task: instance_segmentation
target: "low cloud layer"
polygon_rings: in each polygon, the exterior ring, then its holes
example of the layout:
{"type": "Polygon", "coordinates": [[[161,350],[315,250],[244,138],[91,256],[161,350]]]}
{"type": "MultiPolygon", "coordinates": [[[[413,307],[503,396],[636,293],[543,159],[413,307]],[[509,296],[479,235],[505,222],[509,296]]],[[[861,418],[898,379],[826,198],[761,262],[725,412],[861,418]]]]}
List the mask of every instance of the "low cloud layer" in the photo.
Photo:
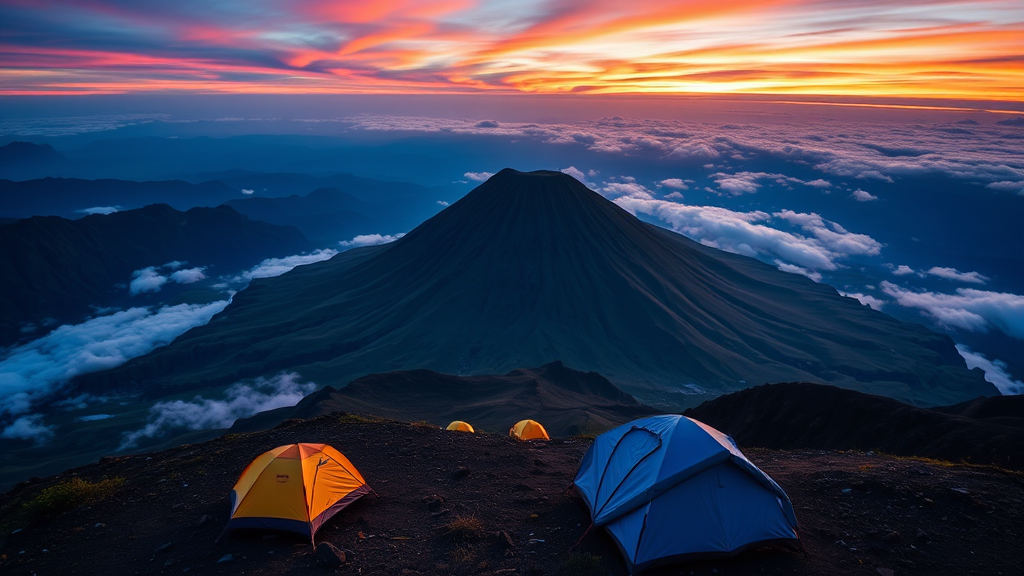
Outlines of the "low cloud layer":
{"type": "Polygon", "coordinates": [[[271,378],[258,378],[250,382],[239,382],[228,388],[221,400],[196,396],[190,401],[177,400],[157,403],[150,409],[149,422],[141,429],[124,434],[119,451],[134,448],[141,440],[156,438],[173,431],[220,429],[228,428],[239,418],[247,417],[260,412],[297,404],[303,397],[317,389],[314,382],[299,383],[300,375],[293,373],[283,373],[271,378]]]}
{"type": "Polygon", "coordinates": [[[1007,364],[997,359],[990,360],[983,354],[974,352],[968,347],[964,345],[956,345],[957,349],[966,362],[969,368],[981,368],[985,373],[985,380],[992,384],[1004,395],[1017,395],[1024,394],[1024,382],[1013,379],[1009,373],[1007,364]]]}
{"type": "Polygon", "coordinates": [[[972,331],[986,331],[993,327],[1012,337],[1024,339],[1024,296],[1013,294],[963,288],[957,289],[955,294],[946,294],[928,291],[918,292],[907,289],[883,280],[881,284],[882,291],[892,297],[902,306],[919,309],[938,324],[944,328],[972,331]]]}
{"type": "Polygon", "coordinates": [[[33,414],[17,418],[0,433],[0,438],[23,440],[30,440],[38,444],[45,444],[54,434],[53,427],[44,424],[42,415],[38,414],[33,414]]]}
{"type": "Polygon", "coordinates": [[[393,242],[406,235],[403,233],[392,235],[371,234],[367,235],[356,235],[353,239],[346,241],[340,241],[339,244],[344,247],[349,248],[379,245],[393,242]]]}
{"type": "MultiPolygon", "coordinates": [[[[928,125],[834,122],[826,132],[818,125],[797,125],[769,123],[724,126],[659,119],[626,119],[616,117],[570,124],[501,122],[500,126],[483,128],[472,120],[423,117],[367,115],[333,120],[345,126],[361,130],[503,135],[514,138],[531,138],[544,143],[583,146],[594,152],[698,163],[748,159],[759,156],[801,164],[821,173],[822,177],[804,181],[786,176],[760,173],[715,174],[726,184],[719,183],[719,192],[729,194],[754,192],[763,180],[771,178],[786,184],[799,184],[822,189],[832,188],[828,175],[887,185],[902,177],[942,177],[980,184],[1001,193],[1024,193],[1024,157],[1012,146],[1004,145],[1005,129],[997,126],[972,126],[970,130],[949,131],[946,126],[928,125]]],[[[876,195],[863,190],[853,198],[868,201],[876,195]]],[[[586,182],[579,174],[571,173],[576,178],[586,182]]]]}
{"type": "Polygon", "coordinates": [[[877,256],[883,246],[869,236],[849,232],[839,225],[816,214],[801,213],[785,210],[771,214],[762,211],[740,212],[714,206],[695,206],[637,196],[620,196],[613,201],[633,214],[641,213],[656,217],[668,224],[672,229],[706,245],[732,252],[762,259],[800,268],[790,267],[786,270],[811,276],[817,271],[838,269],[840,260],[854,256],[877,256]],[[769,222],[785,224],[797,228],[800,232],[792,232],[769,226],[769,222]]]}
{"type": "Polygon", "coordinates": [[[482,182],[488,179],[493,176],[493,173],[485,172],[464,172],[464,177],[471,181],[478,182],[482,182]]]}
{"type": "Polygon", "coordinates": [[[858,300],[861,304],[869,307],[875,310],[881,311],[885,303],[886,302],[873,296],[860,293],[852,293],[840,292],[841,295],[858,300]]]}
{"type": "Polygon", "coordinates": [[[320,249],[308,254],[295,255],[282,258],[273,258],[264,260],[256,266],[244,272],[236,279],[242,281],[248,281],[259,278],[275,277],[285,273],[298,266],[328,260],[339,252],[332,249],[320,249]]]}
{"type": "Polygon", "coordinates": [[[98,206],[77,210],[74,212],[87,215],[96,215],[94,214],[106,215],[118,212],[119,207],[111,206],[98,206]]]}
{"type": "Polygon", "coordinates": [[[129,286],[129,290],[132,295],[159,292],[167,282],[186,284],[194,283],[205,279],[205,267],[199,267],[188,269],[178,269],[185,263],[173,261],[161,266],[151,266],[134,271],[129,286]]]}
{"type": "Polygon", "coordinates": [[[0,362],[0,415],[16,416],[28,413],[34,403],[51,395],[72,378],[78,375],[112,368],[170,342],[179,335],[196,326],[205,324],[228,305],[227,299],[207,304],[166,306],[154,311],[149,308],[139,307],[88,320],[80,324],[61,326],[41,338],[13,349],[0,362]]]}

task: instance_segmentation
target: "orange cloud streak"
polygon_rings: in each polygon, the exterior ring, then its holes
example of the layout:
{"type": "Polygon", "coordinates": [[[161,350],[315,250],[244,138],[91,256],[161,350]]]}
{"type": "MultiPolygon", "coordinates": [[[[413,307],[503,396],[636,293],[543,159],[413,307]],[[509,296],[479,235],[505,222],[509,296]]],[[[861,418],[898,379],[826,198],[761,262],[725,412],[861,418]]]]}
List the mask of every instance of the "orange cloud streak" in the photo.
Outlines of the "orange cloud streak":
{"type": "Polygon", "coordinates": [[[98,93],[163,91],[264,93],[431,92],[747,93],[948,98],[1024,101],[1024,9],[1018,0],[911,0],[896,4],[874,0],[650,0],[625,4],[619,0],[545,0],[484,4],[469,0],[294,0],[256,0],[236,14],[229,5],[194,11],[159,2],[153,11],[102,0],[39,1],[0,0],[0,19],[9,13],[18,22],[0,44],[0,94],[98,93]],[[64,25],[51,13],[60,5],[68,14],[64,25]],[[115,27],[124,31],[106,45],[103,41],[115,27]]]}

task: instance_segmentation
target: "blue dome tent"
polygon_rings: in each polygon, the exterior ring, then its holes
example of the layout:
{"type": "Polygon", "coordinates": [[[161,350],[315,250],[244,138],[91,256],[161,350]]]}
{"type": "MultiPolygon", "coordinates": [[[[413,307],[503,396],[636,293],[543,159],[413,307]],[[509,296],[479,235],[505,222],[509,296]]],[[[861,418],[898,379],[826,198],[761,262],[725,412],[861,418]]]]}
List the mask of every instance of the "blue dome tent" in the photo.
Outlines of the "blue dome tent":
{"type": "Polygon", "coordinates": [[[775,482],[746,458],[730,437],[703,423],[679,415],[662,415],[635,420],[599,436],[583,458],[574,484],[591,511],[592,527],[605,527],[620,547],[631,573],[653,566],[677,561],[735,554],[751,546],[782,542],[799,544],[796,518],[789,498],[775,482]]]}

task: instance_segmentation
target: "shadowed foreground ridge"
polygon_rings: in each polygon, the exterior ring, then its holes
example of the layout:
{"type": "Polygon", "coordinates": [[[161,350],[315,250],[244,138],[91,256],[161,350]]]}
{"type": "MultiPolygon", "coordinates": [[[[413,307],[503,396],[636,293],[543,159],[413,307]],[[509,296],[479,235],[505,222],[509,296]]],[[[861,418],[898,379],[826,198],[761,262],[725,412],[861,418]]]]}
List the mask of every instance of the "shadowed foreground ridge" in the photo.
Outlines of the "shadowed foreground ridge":
{"type": "MultiPolygon", "coordinates": [[[[603,529],[584,535],[591,517],[579,498],[566,491],[591,441],[581,438],[521,443],[502,434],[471,434],[362,416],[335,414],[304,421],[289,421],[272,430],[226,436],[157,453],[111,458],[57,476],[24,483],[0,497],[0,572],[6,576],[97,574],[112,576],[145,574],[304,575],[310,574],[464,576],[479,575],[576,574],[622,576],[628,574],[620,553],[603,529]],[[233,532],[218,540],[231,510],[228,494],[245,467],[259,454],[278,446],[298,442],[325,442],[346,455],[380,497],[363,496],[318,530],[317,543],[326,542],[346,551],[344,563],[335,572],[320,566],[307,539],[263,532],[233,532]],[[70,493],[89,493],[88,502],[44,499],[46,492],[70,493]]],[[[651,576],[733,574],[824,576],[859,576],[892,573],[902,575],[971,574],[1020,574],[1024,566],[1019,550],[1024,516],[1024,485],[1019,474],[929,463],[878,455],[813,451],[788,452],[743,448],[746,455],[784,488],[795,506],[808,556],[784,550],[759,550],[736,557],[651,571],[651,576]]]]}
{"type": "Polygon", "coordinates": [[[657,413],[654,409],[642,405],[599,374],[579,372],[555,362],[538,368],[518,369],[507,374],[459,377],[425,370],[404,371],[370,375],[359,378],[340,390],[326,387],[306,397],[295,406],[268,411],[236,422],[231,428],[231,432],[246,432],[269,428],[284,420],[298,418],[307,419],[338,411],[378,415],[405,421],[425,421],[444,426],[454,420],[468,421],[476,430],[503,433],[517,421],[527,418],[539,420],[552,435],[569,436],[585,433],[599,433],[629,421],[657,413]]]}
{"type": "Polygon", "coordinates": [[[346,252],[327,262],[302,267],[280,277],[256,281],[208,325],[192,330],[170,345],[114,370],[79,379],[85,389],[156,389],[215,385],[292,369],[320,384],[342,385],[357,376],[389,370],[424,368],[450,374],[503,373],[521,366],[538,366],[557,359],[576,369],[599,372],[646,402],[685,402],[686,394],[715,394],[775,380],[822,382],[891,396],[919,404],[949,404],[996,393],[978,371],[969,371],[949,338],[896,320],[799,275],[784,273],[753,259],[721,252],[641,221],[565,174],[547,171],[523,173],[507,168],[393,244],[346,252]]]}
{"type": "Polygon", "coordinates": [[[705,422],[730,435],[741,445],[780,449],[842,449],[877,450],[892,454],[996,465],[1008,469],[1024,471],[1024,396],[1002,396],[983,398],[952,406],[923,409],[886,398],[828,386],[802,383],[785,383],[760,386],[723,396],[686,411],[685,415],[705,422]]]}

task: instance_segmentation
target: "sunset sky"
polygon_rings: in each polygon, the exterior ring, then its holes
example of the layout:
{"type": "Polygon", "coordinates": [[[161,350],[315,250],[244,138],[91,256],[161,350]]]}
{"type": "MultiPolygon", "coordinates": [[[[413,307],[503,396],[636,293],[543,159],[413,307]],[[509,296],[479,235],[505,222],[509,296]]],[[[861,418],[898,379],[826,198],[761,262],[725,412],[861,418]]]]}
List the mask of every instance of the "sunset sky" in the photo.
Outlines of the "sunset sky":
{"type": "Polygon", "coordinates": [[[376,0],[372,1],[286,0],[0,0],[0,95],[106,94],[162,92],[227,93],[566,93],[752,93],[786,95],[874,96],[1007,101],[1024,101],[1024,4],[1019,0],[885,0],[650,0],[627,2],[620,0],[376,0]]]}

